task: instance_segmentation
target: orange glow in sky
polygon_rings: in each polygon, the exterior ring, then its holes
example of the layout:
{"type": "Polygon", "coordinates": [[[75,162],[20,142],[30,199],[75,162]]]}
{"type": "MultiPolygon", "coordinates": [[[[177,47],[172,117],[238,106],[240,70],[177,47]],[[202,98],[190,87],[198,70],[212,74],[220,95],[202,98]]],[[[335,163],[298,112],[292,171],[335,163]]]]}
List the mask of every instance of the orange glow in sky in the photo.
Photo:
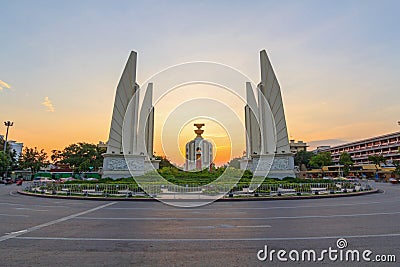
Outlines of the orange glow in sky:
{"type": "Polygon", "coordinates": [[[215,156],[214,163],[218,166],[225,164],[233,158],[241,156],[245,149],[245,132],[243,126],[244,118],[244,103],[235,95],[228,91],[212,85],[198,84],[194,84],[181,87],[171,91],[155,104],[155,120],[154,149],[157,155],[164,155],[177,165],[180,166],[185,162],[185,144],[195,138],[194,128],[193,123],[205,123],[203,137],[214,144],[214,152],[215,156]]]}
{"type": "MultiPolygon", "coordinates": [[[[289,139],[304,140],[313,148],[312,142],[329,145],[335,142],[353,141],[383,134],[399,131],[400,67],[398,16],[399,5],[396,1],[383,5],[378,1],[360,5],[345,1],[335,4],[335,9],[311,2],[292,3],[278,2],[272,6],[268,1],[251,1],[227,5],[224,1],[211,1],[207,4],[188,1],[184,4],[143,2],[129,1],[116,5],[109,1],[94,5],[88,0],[77,5],[70,1],[59,1],[54,5],[38,5],[33,0],[22,4],[17,1],[8,1],[0,18],[3,41],[0,46],[0,135],[5,135],[4,121],[14,121],[14,126],[10,128],[9,139],[24,143],[28,147],[37,147],[51,154],[51,150],[60,150],[73,143],[82,142],[97,143],[108,139],[116,87],[130,51],[138,51],[137,83],[141,85],[154,74],[166,68],[183,62],[208,61],[223,63],[241,71],[256,83],[260,82],[259,50],[266,49],[280,84],[287,123],[289,139]]],[[[154,149],[160,156],[166,143],[175,146],[174,152],[166,151],[177,163],[182,162],[181,150],[183,145],[194,137],[188,118],[179,116],[191,113],[200,121],[214,114],[201,114],[205,109],[220,116],[219,123],[225,127],[231,138],[232,157],[241,156],[245,146],[244,131],[239,122],[243,123],[244,103],[220,88],[204,86],[200,89],[189,86],[175,91],[155,105],[155,120],[154,149]],[[181,106],[177,104],[190,97],[211,99],[207,105],[200,101],[193,101],[181,106]],[[232,103],[232,111],[216,102],[232,103]],[[186,125],[188,129],[179,134],[179,130],[186,125]],[[169,125],[162,125],[167,119],[169,125]],[[177,112],[168,112],[176,108],[177,112]],[[197,108],[203,105],[203,110],[197,108]]],[[[221,140],[213,139],[217,146],[216,163],[226,163],[229,154],[221,140]]],[[[212,128],[211,121],[206,122],[205,136],[226,133],[212,128]]]]}

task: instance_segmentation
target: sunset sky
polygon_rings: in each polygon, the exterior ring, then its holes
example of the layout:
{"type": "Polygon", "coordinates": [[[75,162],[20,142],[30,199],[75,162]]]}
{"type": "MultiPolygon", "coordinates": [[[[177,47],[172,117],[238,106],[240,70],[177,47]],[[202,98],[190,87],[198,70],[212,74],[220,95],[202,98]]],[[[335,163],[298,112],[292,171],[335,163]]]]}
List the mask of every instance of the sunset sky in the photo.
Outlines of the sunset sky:
{"type": "MultiPolygon", "coordinates": [[[[61,149],[72,143],[84,141],[94,143],[107,141],[116,86],[131,49],[138,52],[138,83],[142,84],[154,74],[172,65],[192,61],[211,61],[225,64],[241,71],[257,84],[260,80],[259,63],[259,50],[266,49],[280,82],[290,138],[318,144],[336,144],[400,130],[396,122],[400,120],[400,32],[399,1],[393,1],[17,1],[0,1],[0,134],[5,134],[4,120],[14,121],[9,137],[31,147],[44,148],[49,154],[52,149],[61,149]]],[[[220,125],[209,120],[208,136],[220,147],[221,162],[242,154],[244,140],[236,142],[237,148],[223,146],[228,135],[220,125]]],[[[182,121],[178,128],[184,127],[179,136],[164,141],[176,143],[178,148],[194,137],[192,121],[182,121]]],[[[162,145],[156,139],[155,149],[157,153],[162,145]]],[[[206,97],[213,97],[211,92],[206,97]]]]}

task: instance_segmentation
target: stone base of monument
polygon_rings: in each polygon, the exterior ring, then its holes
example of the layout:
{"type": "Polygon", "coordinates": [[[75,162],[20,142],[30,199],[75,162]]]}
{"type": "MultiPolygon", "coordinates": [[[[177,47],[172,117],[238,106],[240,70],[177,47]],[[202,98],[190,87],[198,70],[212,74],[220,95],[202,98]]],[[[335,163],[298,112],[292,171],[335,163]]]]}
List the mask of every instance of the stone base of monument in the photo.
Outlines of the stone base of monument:
{"type": "Polygon", "coordinates": [[[104,159],[103,164],[103,171],[102,178],[110,178],[114,179],[125,178],[133,177],[142,175],[147,172],[156,169],[158,169],[160,160],[149,160],[146,156],[142,155],[103,154],[104,159]]]}
{"type": "Polygon", "coordinates": [[[159,169],[159,164],[161,161],[162,160],[150,159],[146,159],[144,163],[145,164],[144,168],[144,172],[147,173],[147,172],[159,169]]]}
{"type": "Polygon", "coordinates": [[[294,158],[292,154],[277,154],[273,155],[255,155],[250,159],[240,159],[240,165],[241,169],[247,169],[253,172],[253,176],[259,176],[273,178],[277,178],[282,179],[286,177],[295,177],[294,166],[294,158]]]}
{"type": "Polygon", "coordinates": [[[239,159],[240,169],[243,170],[248,170],[252,171],[253,169],[253,160],[248,158],[242,157],[244,158],[239,159]]]}

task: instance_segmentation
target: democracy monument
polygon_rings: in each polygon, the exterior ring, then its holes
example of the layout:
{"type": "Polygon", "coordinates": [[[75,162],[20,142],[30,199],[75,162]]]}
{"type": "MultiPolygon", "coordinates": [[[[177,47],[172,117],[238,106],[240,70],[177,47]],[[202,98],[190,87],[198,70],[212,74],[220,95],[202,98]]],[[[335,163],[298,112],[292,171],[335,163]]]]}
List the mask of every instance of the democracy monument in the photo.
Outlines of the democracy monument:
{"type": "MultiPolygon", "coordinates": [[[[159,161],[153,158],[154,126],[153,83],[148,83],[144,95],[140,99],[140,86],[136,83],[137,53],[132,51],[129,57],[117,87],[107,147],[107,151],[104,155],[103,168],[103,177],[109,177],[115,179],[142,175],[147,172],[159,168],[159,161]]],[[[246,91],[245,119],[246,139],[246,153],[240,161],[240,168],[251,170],[255,176],[277,178],[294,177],[294,159],[290,149],[280,86],[265,50],[260,52],[261,80],[257,87],[255,95],[250,81],[243,85],[246,91]]],[[[186,148],[187,153],[185,167],[186,171],[204,168],[212,163],[213,149],[212,144],[201,137],[203,124],[194,124],[197,128],[195,139],[187,143],[186,148]]]]}

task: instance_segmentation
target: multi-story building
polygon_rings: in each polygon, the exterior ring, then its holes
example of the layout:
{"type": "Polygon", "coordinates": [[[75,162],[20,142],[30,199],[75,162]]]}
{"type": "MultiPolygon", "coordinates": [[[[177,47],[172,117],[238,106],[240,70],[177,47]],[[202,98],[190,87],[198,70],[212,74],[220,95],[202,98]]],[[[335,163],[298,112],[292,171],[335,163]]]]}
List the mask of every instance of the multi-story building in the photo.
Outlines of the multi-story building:
{"type": "Polygon", "coordinates": [[[290,140],[290,144],[289,142],[291,152],[295,154],[296,153],[300,151],[307,151],[307,143],[306,143],[302,141],[295,142],[295,140],[290,140]]]}
{"type": "MultiPolygon", "coordinates": [[[[16,154],[15,157],[17,159],[19,158],[22,153],[23,147],[23,143],[20,143],[13,140],[8,140],[7,142],[7,146],[9,146],[10,151],[12,151],[14,150],[16,154]]],[[[4,135],[0,135],[0,140],[5,141],[4,139],[4,135]]]]}
{"type": "Polygon", "coordinates": [[[96,145],[100,148],[105,148],[106,150],[108,145],[108,141],[106,142],[102,141],[98,141],[100,142],[96,145]]]}
{"type": "Polygon", "coordinates": [[[363,164],[370,163],[367,156],[376,155],[382,155],[389,162],[395,160],[400,160],[400,132],[396,132],[387,134],[370,138],[348,143],[324,149],[319,152],[330,152],[332,155],[332,159],[333,163],[338,163],[340,155],[344,152],[349,153],[353,160],[355,164],[363,164]]]}
{"type": "Polygon", "coordinates": [[[313,153],[317,154],[324,151],[325,150],[331,148],[331,146],[323,145],[324,146],[319,146],[311,152],[313,152],[313,153]]]}
{"type": "Polygon", "coordinates": [[[15,159],[19,159],[20,155],[21,156],[23,148],[23,143],[16,142],[16,141],[11,140],[7,142],[7,144],[10,148],[10,151],[15,151],[15,159]]]}

